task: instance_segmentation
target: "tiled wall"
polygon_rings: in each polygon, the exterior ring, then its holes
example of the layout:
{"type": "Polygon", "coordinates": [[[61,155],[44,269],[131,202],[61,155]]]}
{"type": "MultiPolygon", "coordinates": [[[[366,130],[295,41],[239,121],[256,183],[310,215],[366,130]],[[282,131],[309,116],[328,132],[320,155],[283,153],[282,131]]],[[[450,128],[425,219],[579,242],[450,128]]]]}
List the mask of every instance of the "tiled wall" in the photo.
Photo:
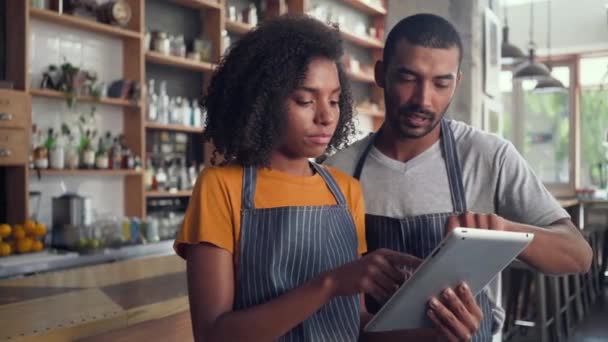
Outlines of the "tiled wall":
{"type": "MultiPolygon", "coordinates": [[[[44,70],[51,64],[61,64],[66,59],[76,66],[97,72],[99,80],[107,84],[122,77],[123,62],[122,57],[123,41],[103,36],[35,20],[31,21],[29,68],[31,87],[38,88],[44,70]]],[[[30,190],[42,191],[39,216],[39,220],[50,225],[52,220],[52,197],[61,195],[64,186],[68,191],[91,197],[95,215],[124,215],[123,178],[111,176],[84,177],[80,176],[44,176],[39,180],[34,174],[30,178],[30,190]]],[[[79,103],[70,111],[63,100],[37,97],[32,97],[33,122],[43,129],[50,127],[59,130],[62,122],[73,122],[76,118],[74,112],[89,112],[91,104],[79,103]]],[[[123,131],[123,116],[121,107],[97,105],[96,128],[101,135],[109,130],[114,135],[123,131]]],[[[36,203],[30,203],[31,207],[36,203]]]]}

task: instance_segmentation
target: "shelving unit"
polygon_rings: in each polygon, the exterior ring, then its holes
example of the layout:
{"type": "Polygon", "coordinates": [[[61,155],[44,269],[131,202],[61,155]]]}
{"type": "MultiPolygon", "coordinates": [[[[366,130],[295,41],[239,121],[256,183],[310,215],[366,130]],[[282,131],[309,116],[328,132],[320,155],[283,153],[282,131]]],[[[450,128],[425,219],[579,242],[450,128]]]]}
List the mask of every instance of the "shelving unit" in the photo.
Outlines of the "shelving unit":
{"type": "Polygon", "coordinates": [[[209,9],[214,10],[218,10],[222,8],[222,5],[219,0],[214,1],[212,0],[170,0],[174,3],[183,6],[188,7],[199,10],[207,10],[209,9]]]}
{"type": "Polygon", "coordinates": [[[384,16],[387,14],[386,7],[379,7],[360,0],[343,0],[341,1],[361,11],[371,15],[380,16],[384,16]]]}
{"type": "Polygon", "coordinates": [[[382,41],[371,37],[366,36],[362,36],[356,35],[347,31],[342,30],[341,33],[344,40],[348,41],[364,48],[378,49],[382,49],[384,45],[382,41]]]}
{"type": "Polygon", "coordinates": [[[233,21],[226,19],[225,25],[228,32],[239,34],[245,34],[252,30],[255,26],[244,23],[233,21]]]}
{"type": "Polygon", "coordinates": [[[192,193],[191,191],[179,191],[175,192],[161,191],[147,191],[145,195],[146,195],[147,198],[166,198],[171,197],[175,198],[180,197],[190,197],[192,193]]]}
{"type": "Polygon", "coordinates": [[[179,132],[192,133],[201,133],[205,130],[200,127],[194,127],[181,125],[165,124],[161,124],[153,122],[146,122],[145,127],[152,130],[159,130],[179,132]]]}
{"type": "MultiPolygon", "coordinates": [[[[90,96],[78,96],[76,99],[77,102],[94,103],[105,105],[117,106],[126,107],[138,107],[141,105],[139,103],[135,103],[131,101],[126,99],[121,99],[104,97],[98,99],[94,97],[90,96]]],[[[29,93],[33,96],[52,98],[61,99],[65,100],[66,96],[63,92],[47,89],[31,89],[29,93]]]]}
{"type": "Polygon", "coordinates": [[[54,11],[34,8],[30,8],[29,11],[31,17],[50,22],[60,25],[74,28],[98,33],[117,37],[125,39],[141,39],[141,33],[126,29],[100,23],[97,22],[92,19],[82,18],[67,14],[60,14],[54,11]]]}
{"type": "Polygon", "coordinates": [[[39,173],[44,176],[140,176],[142,173],[142,171],[123,169],[89,169],[78,169],[72,170],[66,169],[62,170],[46,169],[37,170],[30,170],[30,176],[34,176],[39,173]]]}
{"type": "Polygon", "coordinates": [[[179,68],[208,73],[211,73],[216,68],[216,64],[199,61],[191,60],[186,58],[164,55],[160,53],[152,51],[147,51],[145,56],[147,62],[179,68]]]}
{"type": "MultiPolygon", "coordinates": [[[[132,10],[132,19],[126,27],[118,27],[97,22],[92,18],[86,18],[30,7],[30,1],[5,1],[8,24],[7,49],[12,52],[8,55],[7,78],[15,85],[15,89],[31,96],[62,100],[66,98],[62,92],[44,89],[30,89],[28,64],[30,54],[28,46],[31,20],[39,20],[74,29],[118,39],[123,43],[122,72],[123,78],[135,81],[142,85],[146,84],[146,64],[197,72],[203,75],[202,89],[206,89],[211,75],[220,60],[223,47],[222,31],[226,30],[232,34],[245,34],[253,29],[252,25],[226,20],[227,0],[169,0],[172,5],[185,7],[200,13],[201,22],[200,35],[212,42],[212,61],[202,62],[162,54],[152,51],[146,51],[143,42],[146,29],[146,6],[151,2],[142,0],[127,0],[132,10]]],[[[203,128],[174,125],[163,125],[146,121],[145,91],[139,104],[123,99],[80,96],[77,101],[118,107],[123,113],[123,128],[127,147],[142,159],[146,161],[146,135],[152,131],[180,132],[190,134],[202,134],[203,128]]],[[[162,197],[188,197],[191,193],[187,191],[172,193],[145,191],[142,171],[125,170],[44,170],[39,172],[43,176],[113,176],[124,177],[124,211],[127,216],[146,217],[146,199],[162,197]]],[[[23,208],[10,218],[12,222],[24,221],[28,211],[27,196],[30,176],[36,175],[39,171],[29,170],[25,164],[10,170],[8,181],[19,185],[11,187],[11,193],[26,194],[15,207],[23,208]]],[[[383,44],[380,40],[366,36],[359,36],[345,30],[342,34],[345,41],[361,48],[368,50],[373,60],[381,58],[383,44]]],[[[341,2],[370,17],[373,23],[384,23],[386,16],[386,1],[382,0],[382,6],[374,6],[363,0],[341,0],[341,2]]],[[[375,86],[372,74],[349,71],[348,75],[353,82],[362,82],[369,86],[371,102],[380,103],[382,99],[382,90],[375,86]]],[[[358,107],[357,112],[372,117],[375,129],[383,122],[383,110],[358,107]]],[[[306,13],[309,5],[309,0],[287,0],[289,11],[293,13],[306,13]]],[[[211,146],[205,145],[204,161],[208,162],[211,146]]],[[[31,141],[30,130],[26,130],[26,141],[31,141]]],[[[284,13],[267,13],[272,17],[284,13]]]]}
{"type": "Polygon", "coordinates": [[[361,82],[374,84],[375,83],[374,74],[364,73],[360,71],[355,72],[347,69],[346,73],[347,75],[351,80],[361,82]]]}

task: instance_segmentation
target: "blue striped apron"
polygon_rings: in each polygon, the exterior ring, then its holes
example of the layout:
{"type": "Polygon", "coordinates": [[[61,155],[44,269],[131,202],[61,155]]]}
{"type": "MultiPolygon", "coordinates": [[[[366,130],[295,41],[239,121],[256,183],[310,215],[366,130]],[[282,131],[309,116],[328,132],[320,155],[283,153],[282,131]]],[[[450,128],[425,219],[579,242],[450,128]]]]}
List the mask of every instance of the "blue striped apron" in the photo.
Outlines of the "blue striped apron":
{"type": "MultiPolygon", "coordinates": [[[[442,151],[445,158],[452,202],[455,212],[427,214],[397,218],[366,214],[366,236],[369,252],[382,247],[410,254],[423,259],[427,257],[441,241],[444,236],[445,229],[449,216],[457,215],[466,211],[466,200],[459,161],[452,129],[449,120],[442,119],[441,123],[442,145],[442,151]]],[[[492,304],[485,291],[483,291],[475,297],[485,316],[477,333],[473,338],[473,341],[492,341],[492,304]]],[[[355,178],[360,179],[366,159],[375,141],[373,136],[357,163],[354,174],[355,178]]],[[[381,306],[370,297],[366,297],[366,305],[369,312],[377,312],[381,306]]]]}
{"type": "MultiPolygon", "coordinates": [[[[355,224],[344,196],[331,174],[321,166],[312,163],[315,170],[322,177],[335,198],[338,205],[312,206],[293,206],[255,209],[254,202],[257,174],[257,169],[250,167],[244,167],[243,177],[240,249],[238,258],[235,309],[243,309],[267,302],[302,284],[321,273],[330,270],[357,259],[358,255],[357,249],[358,245],[355,224]]],[[[359,333],[360,307],[358,296],[335,297],[311,316],[279,339],[281,341],[356,341],[359,333]]]]}

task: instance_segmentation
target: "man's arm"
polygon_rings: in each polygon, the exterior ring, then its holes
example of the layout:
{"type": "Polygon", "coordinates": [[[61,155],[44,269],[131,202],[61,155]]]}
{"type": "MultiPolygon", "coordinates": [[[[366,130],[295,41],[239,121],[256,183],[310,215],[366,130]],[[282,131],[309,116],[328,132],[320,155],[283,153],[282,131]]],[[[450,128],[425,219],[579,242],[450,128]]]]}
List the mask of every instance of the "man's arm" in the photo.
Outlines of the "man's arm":
{"type": "Polygon", "coordinates": [[[481,214],[469,212],[456,216],[450,217],[447,228],[448,233],[456,227],[463,227],[531,233],[535,234],[533,240],[519,256],[521,260],[542,272],[550,274],[583,273],[589,270],[592,258],[592,250],[579,231],[570,220],[565,218],[557,221],[546,227],[540,227],[513,222],[494,214],[481,214]]]}

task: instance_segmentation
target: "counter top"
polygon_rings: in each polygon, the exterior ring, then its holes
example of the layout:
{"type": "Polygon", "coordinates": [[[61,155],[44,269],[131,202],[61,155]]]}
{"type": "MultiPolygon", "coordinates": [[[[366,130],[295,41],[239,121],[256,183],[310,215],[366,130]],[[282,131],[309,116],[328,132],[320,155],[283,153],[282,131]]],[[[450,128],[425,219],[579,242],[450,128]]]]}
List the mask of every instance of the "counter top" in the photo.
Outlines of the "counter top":
{"type": "Polygon", "coordinates": [[[173,240],[160,241],[161,242],[138,245],[127,246],[116,248],[107,248],[91,254],[80,254],[73,252],[44,251],[36,253],[30,253],[22,255],[16,255],[0,258],[0,279],[7,278],[29,274],[52,271],[74,267],[79,267],[110,262],[139,257],[155,255],[157,256],[174,254],[173,247],[173,240]]]}
{"type": "Polygon", "coordinates": [[[167,317],[180,317],[182,321],[181,325],[188,326],[185,337],[191,335],[188,316],[188,304],[185,262],[176,255],[148,257],[48,273],[13,279],[0,280],[0,320],[2,324],[0,331],[0,340],[39,341],[71,341],[126,328],[144,322],[151,322],[167,317]]]}

